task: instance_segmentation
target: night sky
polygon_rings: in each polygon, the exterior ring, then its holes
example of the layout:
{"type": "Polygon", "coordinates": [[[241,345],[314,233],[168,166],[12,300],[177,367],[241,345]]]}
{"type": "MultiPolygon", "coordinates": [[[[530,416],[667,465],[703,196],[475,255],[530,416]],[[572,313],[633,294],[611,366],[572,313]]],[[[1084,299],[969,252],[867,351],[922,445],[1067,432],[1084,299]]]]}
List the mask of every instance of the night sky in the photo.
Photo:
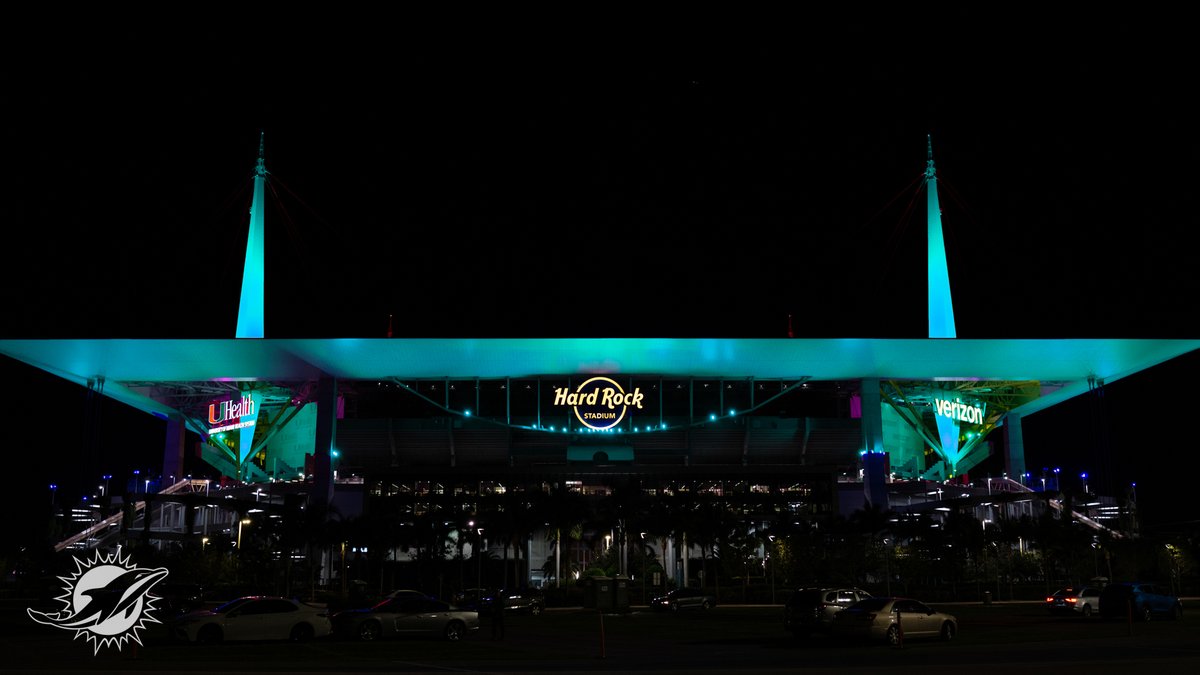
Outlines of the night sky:
{"type": "MultiPolygon", "coordinates": [[[[390,317],[400,337],[786,337],[789,314],[797,337],[924,337],[924,194],[912,202],[932,135],[959,338],[1195,337],[1198,255],[1193,240],[1197,152],[1192,61],[1180,19],[1160,16],[1011,16],[961,8],[935,17],[902,10],[793,18],[794,30],[727,34],[684,28],[663,35],[482,32],[338,19],[300,31],[223,27],[206,31],[32,27],[4,45],[4,172],[0,212],[6,231],[2,338],[232,338],[253,170],[263,132],[271,189],[267,209],[267,337],[385,337],[390,317]]],[[[1102,462],[1117,482],[1137,473],[1142,500],[1172,491],[1169,466],[1194,466],[1197,447],[1176,417],[1162,413],[1161,386],[1184,397],[1182,382],[1199,374],[1194,357],[1107,388],[1103,421],[1090,397],[1026,420],[1030,471],[1059,464],[1075,473],[1102,462]]],[[[5,359],[3,372],[25,384],[4,389],[10,455],[35,446],[69,447],[84,433],[102,433],[115,465],[157,460],[160,423],[106,411],[102,431],[83,431],[83,392],[5,359]],[[138,456],[142,434],[155,445],[145,461],[138,456]]],[[[58,467],[41,452],[23,470],[38,495],[58,467]]]]}

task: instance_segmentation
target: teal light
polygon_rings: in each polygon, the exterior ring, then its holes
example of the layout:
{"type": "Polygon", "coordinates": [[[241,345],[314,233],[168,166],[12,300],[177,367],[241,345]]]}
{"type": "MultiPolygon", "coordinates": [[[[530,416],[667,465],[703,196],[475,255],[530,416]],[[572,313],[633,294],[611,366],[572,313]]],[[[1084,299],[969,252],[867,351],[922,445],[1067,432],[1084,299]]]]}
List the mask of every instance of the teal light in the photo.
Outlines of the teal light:
{"type": "Polygon", "coordinates": [[[928,325],[930,338],[956,338],[955,322],[941,220],[931,139],[928,139],[928,151],[927,168],[925,173],[927,194],[927,237],[928,243],[927,258],[928,292],[928,325]]]}
{"type": "Polygon", "coordinates": [[[340,456],[340,451],[335,449],[331,451],[331,456],[335,458],[341,457],[340,456]]]}
{"type": "Polygon", "coordinates": [[[253,199],[251,209],[237,325],[235,338],[264,338],[265,275],[264,196],[265,171],[263,139],[260,135],[260,151],[255,173],[253,199]]]}
{"type": "Polygon", "coordinates": [[[709,421],[714,421],[718,418],[717,417],[715,413],[710,413],[709,419],[711,420],[709,421]]]}
{"type": "Polygon", "coordinates": [[[471,411],[468,409],[464,411],[464,416],[469,417],[471,416],[471,411]]]}

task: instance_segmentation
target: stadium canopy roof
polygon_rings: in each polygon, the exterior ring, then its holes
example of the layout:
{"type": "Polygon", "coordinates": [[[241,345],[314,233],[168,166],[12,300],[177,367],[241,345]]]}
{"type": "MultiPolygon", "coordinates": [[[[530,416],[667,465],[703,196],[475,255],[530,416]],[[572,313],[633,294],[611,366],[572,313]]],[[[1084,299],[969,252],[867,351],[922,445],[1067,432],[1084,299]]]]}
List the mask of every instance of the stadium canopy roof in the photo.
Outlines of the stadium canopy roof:
{"type": "Polygon", "coordinates": [[[150,413],[170,414],[170,407],[146,394],[147,385],[192,382],[307,382],[325,376],[341,380],[426,379],[493,379],[596,374],[682,378],[784,380],[997,380],[1042,382],[1044,395],[1014,411],[1027,415],[1087,391],[1096,382],[1109,383],[1200,348],[1200,339],[763,339],[600,338],[490,339],[90,339],[0,340],[0,353],[86,387],[103,377],[103,394],[150,413]]]}

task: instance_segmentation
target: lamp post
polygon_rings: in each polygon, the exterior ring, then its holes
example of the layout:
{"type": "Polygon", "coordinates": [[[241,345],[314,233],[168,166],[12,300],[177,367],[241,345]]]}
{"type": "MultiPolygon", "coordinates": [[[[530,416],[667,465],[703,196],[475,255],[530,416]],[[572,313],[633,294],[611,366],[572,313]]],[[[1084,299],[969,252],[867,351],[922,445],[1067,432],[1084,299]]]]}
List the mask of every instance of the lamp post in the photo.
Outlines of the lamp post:
{"type": "Polygon", "coordinates": [[[242,539],[242,530],[243,526],[251,523],[251,520],[248,518],[244,518],[239,521],[238,529],[237,544],[236,546],[240,551],[242,539]]]}
{"type": "Polygon", "coordinates": [[[642,603],[646,604],[646,578],[648,574],[647,572],[646,557],[646,547],[645,543],[646,533],[645,531],[639,533],[642,540],[641,552],[642,566],[641,564],[642,588],[642,603]]]}
{"type": "Polygon", "coordinates": [[[104,487],[103,491],[102,496],[107,496],[109,491],[109,482],[112,477],[111,474],[106,474],[102,476],[104,483],[104,487]]]}
{"type": "Polygon", "coordinates": [[[55,497],[57,488],[57,484],[51,483],[49,486],[51,492],[50,503],[52,506],[55,502],[55,497]]]}
{"type": "Polygon", "coordinates": [[[1083,491],[1085,495],[1089,493],[1087,482],[1088,474],[1085,472],[1081,473],[1081,478],[1083,486],[1083,491]]]}
{"type": "Polygon", "coordinates": [[[477,589],[481,589],[482,585],[481,581],[482,575],[482,536],[483,528],[477,528],[476,532],[477,532],[479,548],[478,555],[479,553],[479,559],[477,569],[477,589]]]}
{"type": "Polygon", "coordinates": [[[773,556],[775,549],[776,535],[769,535],[769,540],[771,543],[771,550],[766,554],[770,565],[771,575],[771,592],[772,604],[775,604],[775,563],[773,556]]]}

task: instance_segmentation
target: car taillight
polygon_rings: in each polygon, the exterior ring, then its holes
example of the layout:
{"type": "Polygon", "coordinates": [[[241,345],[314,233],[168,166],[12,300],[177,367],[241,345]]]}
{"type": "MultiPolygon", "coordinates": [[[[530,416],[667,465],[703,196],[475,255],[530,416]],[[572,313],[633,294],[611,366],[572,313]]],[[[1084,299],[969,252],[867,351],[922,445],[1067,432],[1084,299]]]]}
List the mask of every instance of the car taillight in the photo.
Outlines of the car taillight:
{"type": "Polygon", "coordinates": [[[1046,602],[1053,602],[1055,599],[1052,597],[1047,597],[1046,600],[1046,602]]]}
{"type": "Polygon", "coordinates": [[[1076,598],[1065,598],[1066,602],[1073,603],[1077,602],[1078,599],[1076,598]]]}

